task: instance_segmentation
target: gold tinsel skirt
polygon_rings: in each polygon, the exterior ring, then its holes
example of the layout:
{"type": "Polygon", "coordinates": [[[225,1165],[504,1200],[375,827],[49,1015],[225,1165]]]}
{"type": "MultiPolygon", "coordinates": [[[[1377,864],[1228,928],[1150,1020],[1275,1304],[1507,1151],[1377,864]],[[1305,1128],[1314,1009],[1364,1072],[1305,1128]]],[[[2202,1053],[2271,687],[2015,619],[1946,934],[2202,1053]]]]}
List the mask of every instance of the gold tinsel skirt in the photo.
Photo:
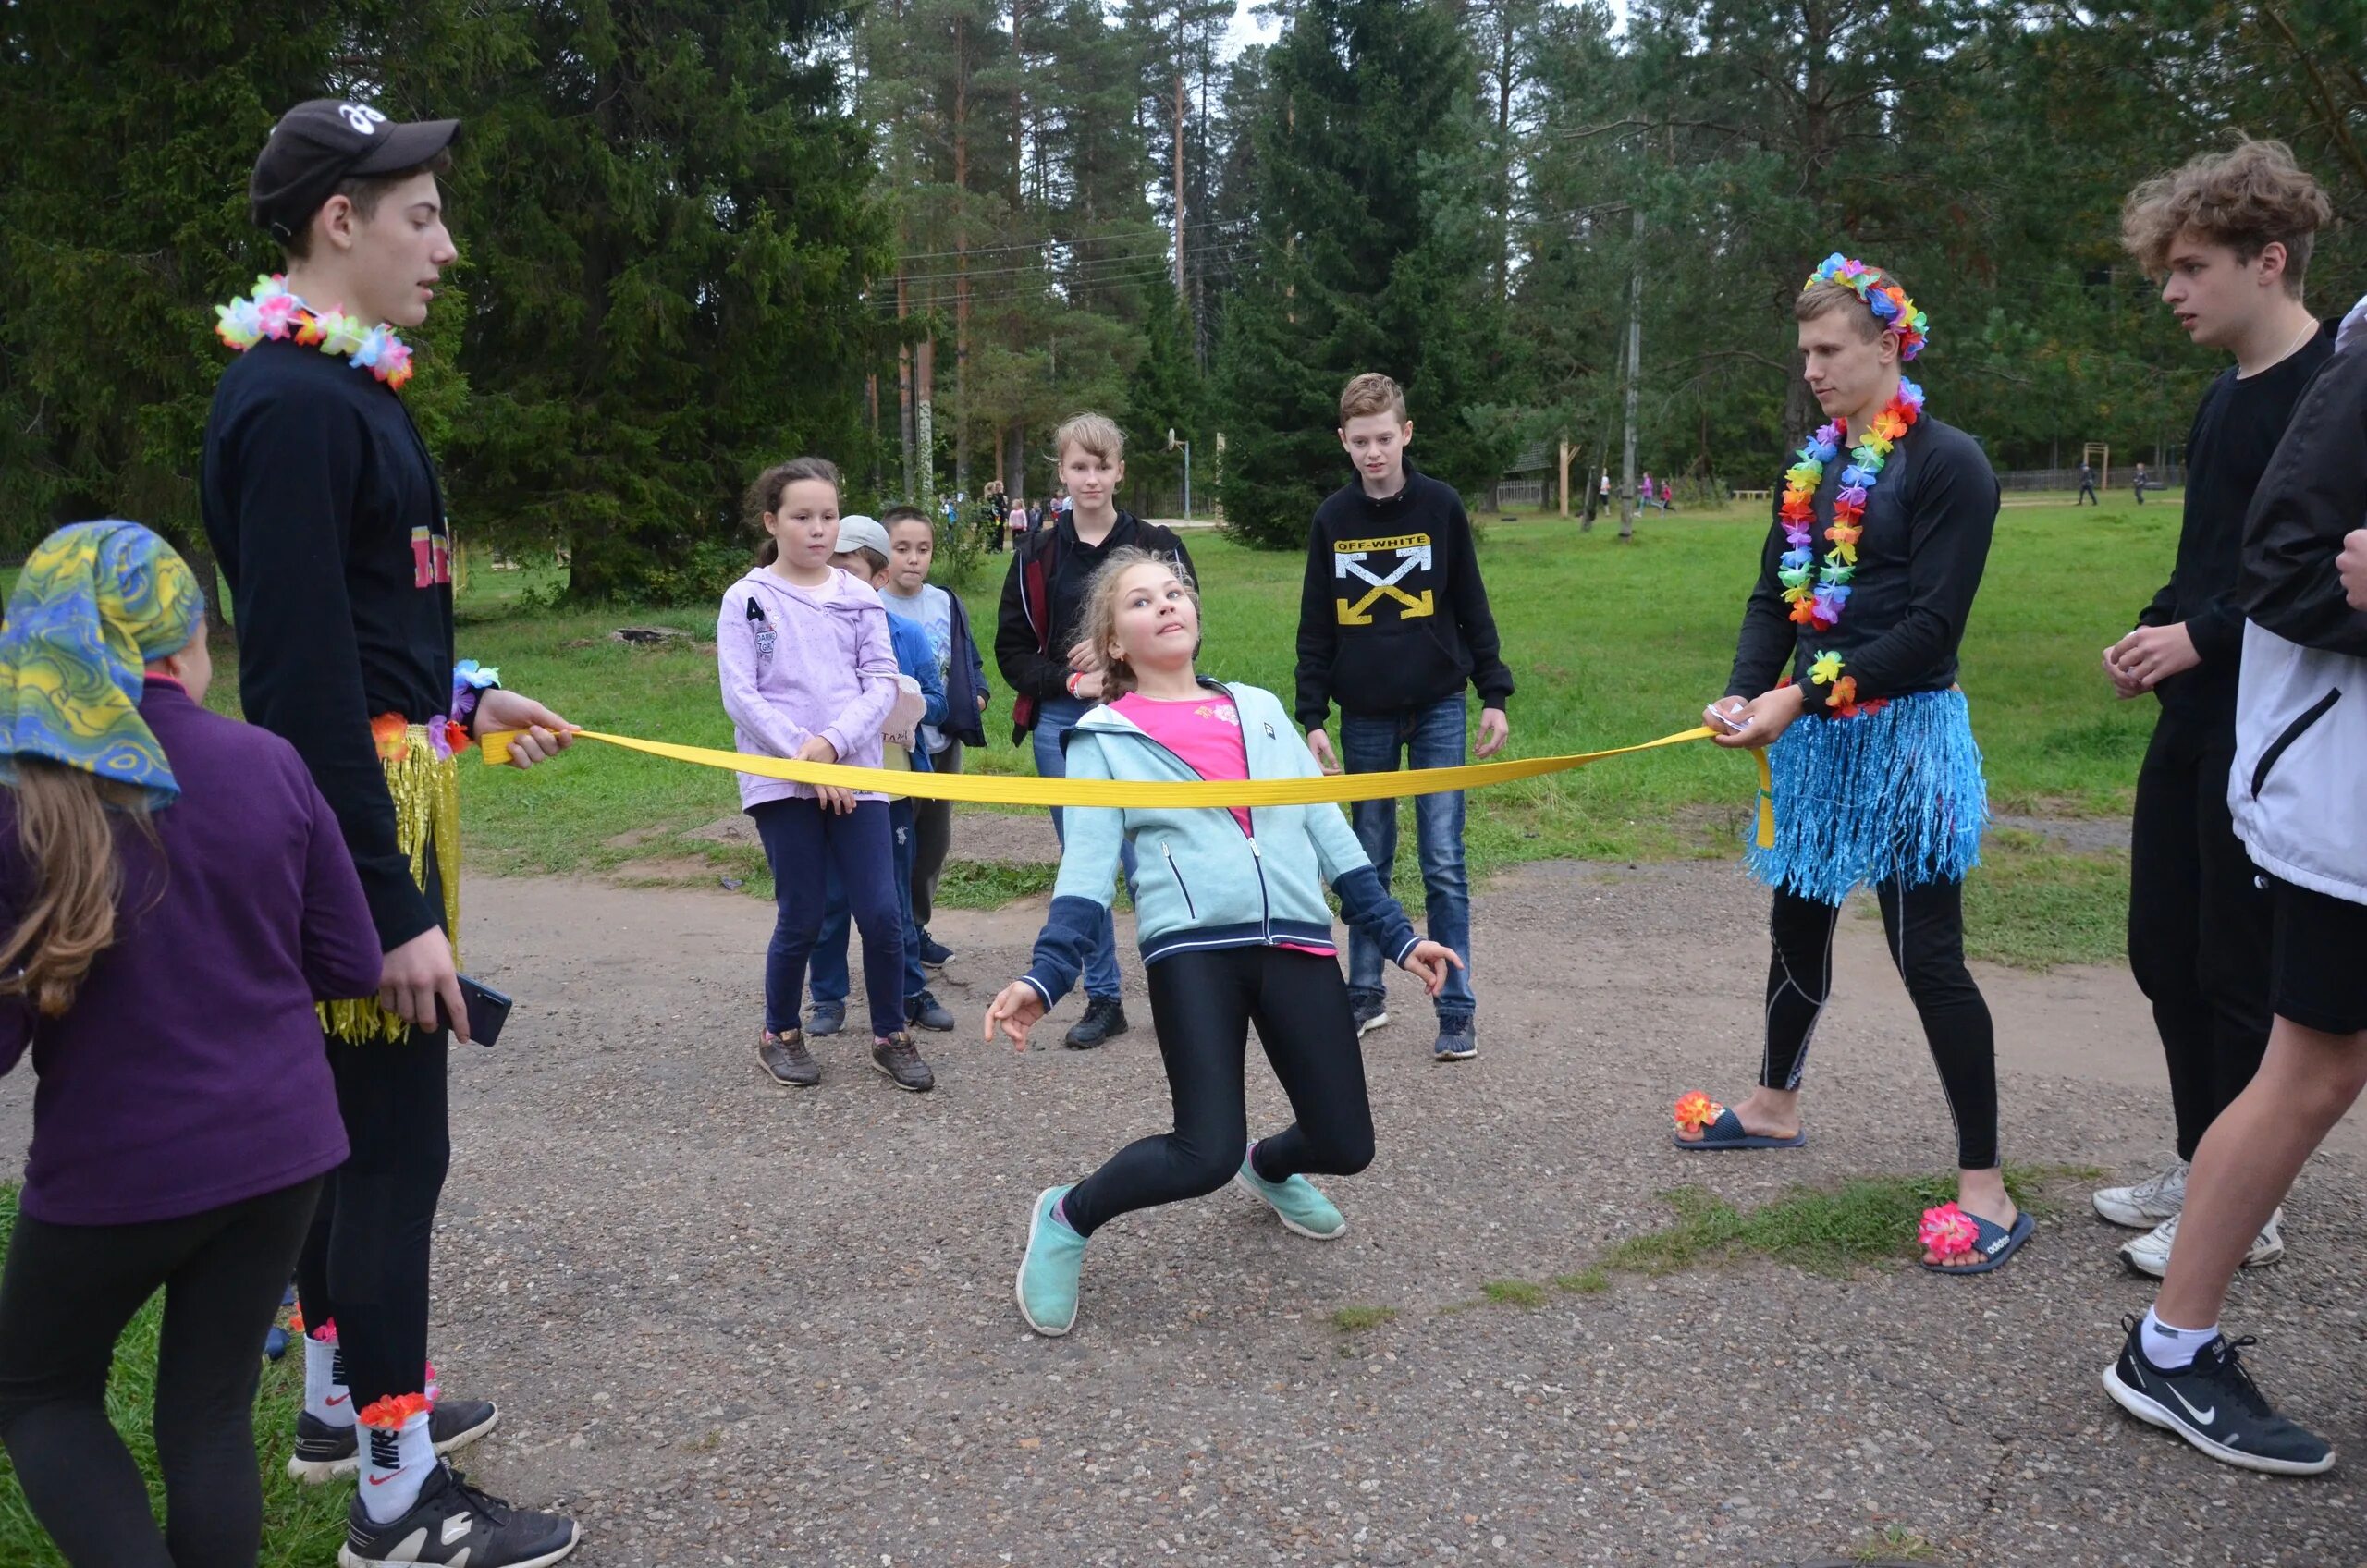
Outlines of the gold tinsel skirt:
{"type": "MultiPolygon", "coordinates": [[[[436,746],[427,727],[389,716],[373,722],[373,731],[397,816],[398,844],[409,857],[412,880],[424,892],[429,887],[430,855],[441,892],[446,932],[451,937],[458,964],[459,886],[459,765],[456,748],[436,746]]],[[[359,1044],[392,1042],[411,1032],[411,1025],[372,998],[323,1003],[318,1010],[325,1031],[336,1038],[359,1044]]]]}

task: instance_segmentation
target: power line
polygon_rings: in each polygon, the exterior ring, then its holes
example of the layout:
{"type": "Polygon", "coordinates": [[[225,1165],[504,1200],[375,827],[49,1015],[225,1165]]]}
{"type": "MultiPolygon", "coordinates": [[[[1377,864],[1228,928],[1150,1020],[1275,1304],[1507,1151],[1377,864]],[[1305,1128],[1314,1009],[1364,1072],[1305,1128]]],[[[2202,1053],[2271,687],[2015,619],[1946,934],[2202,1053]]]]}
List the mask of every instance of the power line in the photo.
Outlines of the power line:
{"type": "MultiPolygon", "coordinates": [[[[901,281],[907,289],[919,285],[980,280],[1042,272],[1055,278],[1067,276],[1065,271],[1048,263],[1034,263],[1003,267],[901,275],[901,281]]],[[[1070,264],[1076,272],[1088,276],[1098,269],[1139,266],[1149,263],[1167,263],[1166,255],[1136,255],[1083,259],[1070,264]]],[[[1185,259],[1237,246],[1241,241],[1234,239],[1185,248],[1185,259]]],[[[893,281],[884,277],[877,281],[884,288],[893,281]]]]}
{"type": "MultiPolygon", "coordinates": [[[[1021,241],[990,246],[973,246],[964,251],[905,253],[900,256],[901,263],[954,259],[965,254],[974,257],[1005,251],[1042,250],[1055,246],[1069,247],[1112,245],[1137,240],[1150,240],[1164,246],[1171,238],[1171,229],[1164,225],[1129,236],[1064,238],[1051,235],[1039,241],[1021,241]]],[[[1214,222],[1196,222],[1187,218],[1185,229],[1204,232],[1214,228],[1235,229],[1248,225],[1254,220],[1242,218],[1214,222]]]]}

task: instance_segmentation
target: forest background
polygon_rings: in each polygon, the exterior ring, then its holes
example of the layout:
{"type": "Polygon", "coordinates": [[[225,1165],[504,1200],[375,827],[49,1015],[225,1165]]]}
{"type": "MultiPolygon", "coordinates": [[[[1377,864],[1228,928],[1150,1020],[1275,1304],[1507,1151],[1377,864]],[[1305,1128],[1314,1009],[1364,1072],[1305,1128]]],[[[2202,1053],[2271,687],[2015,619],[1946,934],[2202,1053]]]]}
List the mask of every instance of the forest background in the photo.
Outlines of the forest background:
{"type": "Polygon", "coordinates": [[[1251,545],[1297,545],[1316,500],[1347,477],[1331,434],[1340,384],[1365,368],[1398,376],[1413,399],[1417,463],[1475,496],[1567,442],[1577,473],[1623,472],[1631,387],[1638,466],[1709,495],[1769,484],[1813,413],[1795,374],[1788,302],[1811,263],[1836,248],[1895,267],[1935,323],[1920,378],[2002,469],[2068,467],[2092,440],[2128,460],[2174,461],[2214,356],[2188,346],[2117,241],[2117,210],[2130,186],[2241,131],[2287,140],[2337,206],[2310,274],[2310,303],[2329,314],[2367,288],[2367,12],[2356,0],[2145,0],[2082,6],[2028,0],[1282,0],[1245,31],[1228,0],[16,0],[0,9],[0,528],[18,549],[59,521],[108,513],[150,521],[197,554],[197,438],[223,359],[209,311],[278,261],[245,215],[246,171],[278,112],[312,95],[365,97],[400,117],[459,116],[466,125],[447,199],[462,256],[422,338],[410,401],[442,459],[463,541],[568,562],[559,594],[575,601],[700,599],[747,561],[741,490],[766,461],[818,451],[848,471],[850,505],[1051,488],[1050,427],[1080,408],[1112,412],[1130,433],[1128,504],[1152,516],[1179,510],[1189,443],[1195,505],[1251,545]]]}

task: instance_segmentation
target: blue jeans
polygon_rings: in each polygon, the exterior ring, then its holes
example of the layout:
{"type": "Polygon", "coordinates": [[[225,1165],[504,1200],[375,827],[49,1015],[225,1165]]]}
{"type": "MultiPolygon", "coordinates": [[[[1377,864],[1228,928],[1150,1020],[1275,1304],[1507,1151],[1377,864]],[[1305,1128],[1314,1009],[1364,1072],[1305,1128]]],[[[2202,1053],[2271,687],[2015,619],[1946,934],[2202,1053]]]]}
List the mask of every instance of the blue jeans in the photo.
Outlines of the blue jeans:
{"type": "Polygon", "coordinates": [[[798,1029],[807,966],[827,913],[826,871],[831,871],[848,892],[865,950],[866,996],[873,1034],[883,1038],[902,1030],[905,1020],[897,980],[905,968],[893,879],[891,836],[887,802],[865,800],[845,815],[826,812],[811,798],[788,798],[761,802],[747,809],[762,839],[775,883],[778,914],[766,970],[766,1029],[779,1035],[798,1029]]]}
{"type": "MultiPolygon", "coordinates": [[[[1470,979],[1469,900],[1464,845],[1465,804],[1462,792],[1420,795],[1414,802],[1420,868],[1426,893],[1426,937],[1453,949],[1467,967],[1452,971],[1434,1002],[1441,1023],[1471,1021],[1476,1008],[1470,979]]],[[[1468,721],[1461,694],[1429,706],[1391,715],[1342,715],[1339,751],[1348,773],[1396,771],[1403,765],[1416,769],[1461,766],[1465,762],[1468,721]]],[[[1398,801],[1378,800],[1352,803],[1351,814],[1355,835],[1387,887],[1392,887],[1398,832],[1398,801]]],[[[1350,930],[1349,989],[1354,1001],[1380,1000],[1384,994],[1384,956],[1379,945],[1360,930],[1350,930]]]]}
{"type": "MultiPolygon", "coordinates": [[[[1066,776],[1064,757],[1059,741],[1094,704],[1072,698],[1042,703],[1031,735],[1038,777],[1061,778],[1066,776]]],[[[1113,919],[1107,912],[1101,917],[1098,941],[1085,966],[1084,984],[1088,998],[1115,998],[1121,995],[1113,919]]],[[[1129,841],[1122,845],[1122,872],[1130,889],[1135,878],[1136,864],[1133,845],[1129,841]]],[[[1057,807],[1050,810],[1057,835],[1063,831],[1063,813],[1057,807]]]]}
{"type": "MultiPolygon", "coordinates": [[[[828,871],[826,881],[827,912],[810,958],[811,994],[816,1004],[843,1003],[851,990],[848,952],[852,918],[849,901],[834,867],[828,871]]],[[[926,974],[918,955],[919,942],[911,894],[914,843],[915,802],[908,798],[888,802],[891,834],[893,872],[899,895],[903,934],[902,998],[908,1002],[926,988],[926,974]]]]}

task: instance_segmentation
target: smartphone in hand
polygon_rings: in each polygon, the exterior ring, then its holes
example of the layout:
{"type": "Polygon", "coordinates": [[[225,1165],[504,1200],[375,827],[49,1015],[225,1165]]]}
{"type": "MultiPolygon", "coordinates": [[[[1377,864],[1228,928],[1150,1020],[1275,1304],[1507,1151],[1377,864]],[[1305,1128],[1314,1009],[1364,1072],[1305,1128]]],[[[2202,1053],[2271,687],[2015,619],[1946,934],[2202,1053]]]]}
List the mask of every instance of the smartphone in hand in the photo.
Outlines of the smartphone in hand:
{"type": "Polygon", "coordinates": [[[489,1047],[495,1045],[512,1006],[512,998],[464,974],[458,976],[458,985],[464,1001],[469,1033],[473,1043],[489,1047]]]}

